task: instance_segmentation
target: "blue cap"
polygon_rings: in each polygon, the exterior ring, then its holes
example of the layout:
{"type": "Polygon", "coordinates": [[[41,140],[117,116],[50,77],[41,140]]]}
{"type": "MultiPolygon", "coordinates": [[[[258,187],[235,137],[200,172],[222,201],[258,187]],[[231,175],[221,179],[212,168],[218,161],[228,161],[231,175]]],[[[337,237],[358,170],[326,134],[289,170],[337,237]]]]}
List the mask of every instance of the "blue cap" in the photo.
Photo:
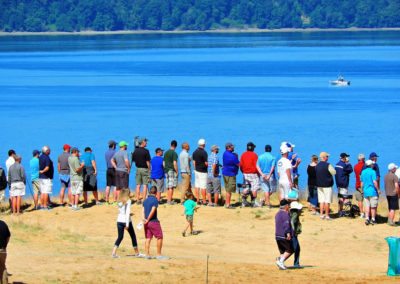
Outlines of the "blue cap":
{"type": "Polygon", "coordinates": [[[34,155],[32,156],[35,156],[39,154],[40,156],[40,151],[38,150],[33,150],[32,154],[34,155]]]}
{"type": "Polygon", "coordinates": [[[371,158],[380,157],[375,153],[377,152],[371,152],[369,156],[370,160],[371,158]]]}

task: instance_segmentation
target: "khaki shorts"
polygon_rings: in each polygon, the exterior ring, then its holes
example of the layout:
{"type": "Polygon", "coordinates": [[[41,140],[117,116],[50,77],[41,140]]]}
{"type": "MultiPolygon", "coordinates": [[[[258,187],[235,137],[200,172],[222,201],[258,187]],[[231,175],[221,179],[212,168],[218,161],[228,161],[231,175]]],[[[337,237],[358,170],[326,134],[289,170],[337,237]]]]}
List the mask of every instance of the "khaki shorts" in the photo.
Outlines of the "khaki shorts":
{"type": "Polygon", "coordinates": [[[326,203],[331,204],[332,202],[332,197],[333,199],[332,192],[332,187],[318,187],[318,201],[321,203],[326,203]]]}
{"type": "Polygon", "coordinates": [[[40,192],[40,185],[39,180],[34,180],[36,181],[32,181],[32,186],[34,193],[35,194],[39,194],[40,192]]]}
{"type": "Polygon", "coordinates": [[[379,200],[377,196],[372,196],[374,197],[364,197],[364,205],[365,207],[376,208],[378,205],[378,200],[379,200]]]}
{"type": "Polygon", "coordinates": [[[149,183],[149,170],[146,168],[137,168],[136,175],[136,185],[148,185],[149,183]]]}
{"type": "Polygon", "coordinates": [[[223,176],[225,188],[225,191],[229,193],[235,193],[236,191],[236,176],[223,176]]]}
{"type": "Polygon", "coordinates": [[[43,194],[51,194],[52,192],[53,183],[51,179],[39,179],[40,187],[40,192],[43,194]]]}
{"type": "Polygon", "coordinates": [[[362,193],[360,191],[356,190],[354,193],[354,194],[356,201],[361,202],[362,202],[364,198],[362,193]]]}
{"type": "Polygon", "coordinates": [[[71,181],[71,191],[72,195],[78,195],[82,193],[83,191],[83,181],[71,181]]]}

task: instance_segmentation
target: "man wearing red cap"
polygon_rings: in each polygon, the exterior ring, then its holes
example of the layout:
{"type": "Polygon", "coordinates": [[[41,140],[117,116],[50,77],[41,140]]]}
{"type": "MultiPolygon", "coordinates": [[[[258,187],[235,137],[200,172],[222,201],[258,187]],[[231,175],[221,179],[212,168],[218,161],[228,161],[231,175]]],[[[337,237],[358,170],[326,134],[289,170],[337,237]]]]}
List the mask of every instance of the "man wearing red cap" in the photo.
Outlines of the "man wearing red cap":
{"type": "Polygon", "coordinates": [[[64,144],[63,149],[63,153],[59,155],[58,160],[58,165],[57,167],[61,185],[60,194],[60,204],[63,205],[64,203],[64,198],[65,190],[67,187],[68,191],[68,197],[70,207],[72,204],[72,198],[70,184],[70,170],[68,162],[68,158],[70,157],[70,152],[71,146],[67,144],[64,144]]]}

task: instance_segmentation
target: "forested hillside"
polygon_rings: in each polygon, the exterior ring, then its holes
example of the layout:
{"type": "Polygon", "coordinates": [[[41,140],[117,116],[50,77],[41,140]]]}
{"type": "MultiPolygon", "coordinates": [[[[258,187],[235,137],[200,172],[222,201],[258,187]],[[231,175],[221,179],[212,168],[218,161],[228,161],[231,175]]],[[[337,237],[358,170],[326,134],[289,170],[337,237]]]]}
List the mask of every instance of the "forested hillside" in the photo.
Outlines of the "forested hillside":
{"type": "Polygon", "coordinates": [[[28,31],[32,32],[47,31],[71,31],[94,30],[98,31],[129,30],[203,30],[227,28],[256,28],[265,29],[288,28],[341,28],[356,27],[367,28],[390,27],[400,27],[400,0],[0,0],[0,30],[9,32],[14,31],[28,31]]]}

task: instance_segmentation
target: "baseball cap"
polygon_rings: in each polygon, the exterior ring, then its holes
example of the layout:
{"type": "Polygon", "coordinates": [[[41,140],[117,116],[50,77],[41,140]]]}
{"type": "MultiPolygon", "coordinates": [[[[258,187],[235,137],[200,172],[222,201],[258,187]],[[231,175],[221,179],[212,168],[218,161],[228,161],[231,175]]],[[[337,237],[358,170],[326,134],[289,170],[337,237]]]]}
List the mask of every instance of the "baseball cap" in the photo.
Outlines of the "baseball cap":
{"type": "Polygon", "coordinates": [[[147,142],[149,140],[145,137],[140,137],[142,138],[139,138],[138,142],[141,144],[142,143],[145,141],[147,142]]]}
{"type": "Polygon", "coordinates": [[[231,142],[227,142],[225,145],[225,148],[234,147],[234,146],[231,142]]]}
{"type": "Polygon", "coordinates": [[[365,155],[362,153],[361,152],[358,156],[358,160],[360,160],[365,159],[365,155]]]}
{"type": "Polygon", "coordinates": [[[64,144],[63,146],[63,150],[70,150],[71,148],[72,147],[68,144],[64,144]]]}
{"type": "Polygon", "coordinates": [[[120,141],[119,143],[119,147],[129,146],[127,145],[129,144],[125,141],[120,141]]]}
{"type": "Polygon", "coordinates": [[[79,149],[76,147],[72,147],[71,152],[71,153],[75,152],[79,152],[79,149]]]}
{"type": "Polygon", "coordinates": [[[365,163],[366,166],[371,166],[373,163],[373,161],[371,160],[367,160],[365,163]]]}
{"type": "Polygon", "coordinates": [[[289,204],[288,200],[284,199],[283,198],[280,202],[280,207],[282,207],[288,205],[289,205],[289,204]]]}
{"type": "Polygon", "coordinates": [[[252,150],[257,147],[256,146],[253,142],[248,142],[247,145],[247,149],[252,150]]]}
{"type": "Polygon", "coordinates": [[[213,151],[219,149],[219,146],[218,145],[214,145],[211,147],[211,151],[213,151]]]}
{"type": "Polygon", "coordinates": [[[39,150],[33,150],[32,154],[34,155],[32,156],[37,156],[35,155],[40,154],[40,151],[39,150]]]}
{"type": "Polygon", "coordinates": [[[289,152],[289,148],[285,145],[281,145],[280,148],[281,155],[282,154],[284,154],[289,152]]]}
{"type": "Polygon", "coordinates": [[[265,151],[267,152],[271,152],[272,150],[272,149],[271,145],[267,144],[266,146],[265,144],[265,151]]]}
{"type": "Polygon", "coordinates": [[[156,148],[155,153],[157,153],[161,151],[164,152],[164,150],[160,148],[156,148]]]}
{"type": "Polygon", "coordinates": [[[395,164],[393,163],[392,163],[391,162],[388,166],[388,170],[393,170],[394,169],[399,167],[395,164]]]}
{"type": "Polygon", "coordinates": [[[371,158],[380,157],[375,153],[377,152],[371,152],[369,156],[370,160],[371,158]]]}
{"type": "Polygon", "coordinates": [[[340,158],[344,158],[349,157],[351,156],[349,155],[348,154],[343,152],[343,153],[340,154],[340,158]]]}
{"type": "Polygon", "coordinates": [[[290,209],[294,209],[301,210],[303,207],[304,206],[300,203],[296,201],[294,201],[290,203],[290,209]]]}
{"type": "Polygon", "coordinates": [[[113,140],[109,140],[108,143],[109,146],[116,145],[117,143],[117,142],[113,140]]]}
{"type": "Polygon", "coordinates": [[[325,152],[321,152],[319,156],[320,156],[320,158],[328,157],[331,155],[329,153],[325,152]]]}
{"type": "Polygon", "coordinates": [[[207,144],[206,143],[205,139],[202,138],[198,140],[198,144],[199,146],[203,145],[207,144]]]}

